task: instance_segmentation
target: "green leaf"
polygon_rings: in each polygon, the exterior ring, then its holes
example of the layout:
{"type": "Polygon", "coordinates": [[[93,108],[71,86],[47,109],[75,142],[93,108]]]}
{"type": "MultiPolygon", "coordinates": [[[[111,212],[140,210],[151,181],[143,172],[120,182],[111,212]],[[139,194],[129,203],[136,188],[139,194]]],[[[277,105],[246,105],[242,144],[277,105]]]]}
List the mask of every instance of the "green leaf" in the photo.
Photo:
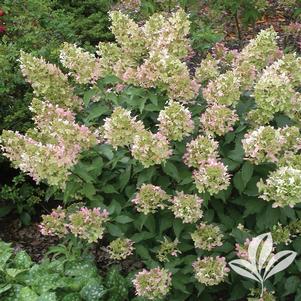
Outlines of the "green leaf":
{"type": "Polygon", "coordinates": [[[115,220],[117,223],[126,224],[132,222],[134,219],[128,216],[124,215],[119,215],[121,216],[117,216],[115,219],[115,220]]]}
{"type": "Polygon", "coordinates": [[[56,294],[53,292],[48,292],[50,293],[45,293],[39,296],[37,300],[38,301],[57,301],[56,294]]]}
{"type": "Polygon", "coordinates": [[[23,287],[20,291],[18,298],[18,301],[37,301],[38,295],[32,290],[28,287],[23,287]]]}
{"type": "Polygon", "coordinates": [[[91,282],[93,283],[88,283],[88,284],[84,286],[80,292],[81,297],[86,301],[99,301],[101,297],[105,295],[107,291],[102,284],[95,282],[91,282]]]}
{"type": "Polygon", "coordinates": [[[135,252],[143,259],[147,260],[147,259],[151,258],[151,257],[149,253],[149,249],[144,246],[145,245],[140,244],[135,246],[135,252]]]}
{"type": "Polygon", "coordinates": [[[117,237],[121,237],[123,235],[123,231],[116,225],[112,224],[108,224],[107,227],[108,232],[113,236],[117,237]]]}
{"type": "Polygon", "coordinates": [[[118,192],[113,185],[109,184],[108,184],[102,188],[101,191],[104,191],[102,192],[110,194],[113,193],[118,193],[118,192]]]}
{"type": "Polygon", "coordinates": [[[174,179],[178,182],[179,182],[179,175],[177,167],[172,162],[168,161],[163,165],[162,169],[163,168],[164,173],[170,176],[170,177],[174,179]]]}
{"type": "Polygon", "coordinates": [[[102,103],[97,103],[91,108],[89,114],[86,119],[88,122],[101,116],[110,112],[110,109],[102,103]]]}
{"type": "Polygon", "coordinates": [[[244,163],[241,170],[241,177],[244,184],[244,186],[246,186],[250,180],[253,174],[254,167],[253,166],[253,165],[249,162],[248,161],[244,163]]]}
{"type": "Polygon", "coordinates": [[[245,187],[241,172],[239,172],[241,171],[237,172],[233,178],[233,183],[235,188],[241,193],[243,192],[245,187]]]}
{"type": "Polygon", "coordinates": [[[179,238],[181,233],[184,228],[184,225],[180,219],[174,219],[173,226],[174,232],[177,238],[179,238]]]}
{"type": "Polygon", "coordinates": [[[125,170],[126,171],[123,171],[119,177],[119,188],[121,191],[124,190],[124,189],[128,183],[130,179],[131,175],[131,165],[129,164],[125,170]]]}
{"type": "Polygon", "coordinates": [[[289,276],[291,277],[287,278],[285,285],[286,292],[289,294],[295,293],[300,286],[301,285],[301,281],[299,277],[295,276],[289,276]]]}
{"type": "Polygon", "coordinates": [[[131,240],[132,240],[136,243],[155,237],[155,235],[156,234],[145,231],[142,231],[142,232],[134,234],[131,238],[131,240]]]}

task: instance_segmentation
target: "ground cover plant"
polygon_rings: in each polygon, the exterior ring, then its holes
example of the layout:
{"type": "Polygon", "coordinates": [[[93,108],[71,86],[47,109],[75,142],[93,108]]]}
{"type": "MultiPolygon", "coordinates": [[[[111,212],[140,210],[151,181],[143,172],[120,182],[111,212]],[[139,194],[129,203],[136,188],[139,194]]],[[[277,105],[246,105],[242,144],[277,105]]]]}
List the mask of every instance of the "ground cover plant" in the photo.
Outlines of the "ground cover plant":
{"type": "Polygon", "coordinates": [[[2,131],[1,140],[3,153],[14,165],[37,182],[48,185],[47,198],[56,199],[61,205],[44,215],[39,226],[42,235],[59,237],[62,243],[50,249],[47,261],[34,265],[25,253],[14,253],[10,247],[3,242],[0,252],[2,295],[8,300],[53,300],[296,300],[301,298],[300,280],[301,262],[299,256],[287,270],[268,280],[262,297],[256,284],[230,271],[228,262],[235,258],[244,258],[252,237],[271,231],[275,246],[274,251],[293,250],[300,254],[301,247],[300,194],[301,189],[300,144],[300,112],[301,60],[297,54],[283,51],[278,44],[277,32],[271,27],[263,30],[240,51],[228,49],[224,44],[217,44],[197,66],[191,67],[190,60],[194,55],[189,37],[190,27],[189,17],[182,8],[172,9],[167,8],[167,12],[154,14],[136,23],[123,9],[110,11],[111,30],[116,42],[99,42],[95,54],[70,43],[63,43],[58,56],[61,66],[48,62],[44,58],[21,51],[19,61],[22,74],[32,87],[34,96],[30,105],[34,126],[24,134],[8,130],[2,131]],[[120,262],[132,257],[142,267],[131,272],[114,270],[108,272],[108,280],[103,281],[93,265],[91,249],[95,243],[103,248],[113,262],[120,262]],[[89,279],[80,277],[73,264],[79,260],[89,267],[89,279]],[[40,277],[45,277],[46,289],[39,281],[40,277]]]}

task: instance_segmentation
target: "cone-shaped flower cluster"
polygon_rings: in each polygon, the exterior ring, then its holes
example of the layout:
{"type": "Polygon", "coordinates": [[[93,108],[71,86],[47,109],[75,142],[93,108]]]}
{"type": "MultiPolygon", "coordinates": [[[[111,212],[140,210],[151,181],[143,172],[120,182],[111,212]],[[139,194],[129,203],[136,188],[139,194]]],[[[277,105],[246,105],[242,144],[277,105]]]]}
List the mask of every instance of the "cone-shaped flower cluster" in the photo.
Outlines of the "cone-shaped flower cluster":
{"type": "Polygon", "coordinates": [[[183,222],[184,223],[194,223],[198,221],[203,215],[203,210],[202,212],[201,206],[203,202],[203,200],[196,195],[193,195],[185,194],[182,192],[177,192],[176,194],[171,200],[172,205],[170,207],[176,218],[180,218],[183,222]]]}
{"type": "Polygon", "coordinates": [[[88,52],[84,51],[80,48],[75,45],[67,43],[64,43],[62,48],[60,52],[60,61],[64,67],[70,70],[72,75],[78,83],[83,84],[89,83],[91,81],[95,81],[100,78],[101,74],[101,68],[99,60],[96,59],[95,56],[88,52]]]}
{"type": "Polygon", "coordinates": [[[108,212],[105,210],[102,211],[98,208],[89,209],[85,207],[80,208],[78,211],[73,212],[68,212],[68,210],[65,210],[60,207],[56,208],[58,209],[52,211],[51,215],[42,215],[42,222],[40,225],[40,230],[43,235],[59,236],[60,237],[66,236],[67,234],[71,234],[77,237],[90,243],[95,242],[103,237],[104,229],[105,231],[104,224],[108,219],[108,212]]]}
{"type": "Polygon", "coordinates": [[[164,239],[161,243],[160,247],[157,253],[157,257],[160,262],[169,262],[170,255],[171,256],[177,257],[181,252],[177,249],[177,246],[179,242],[177,239],[173,241],[172,241],[166,237],[164,237],[164,239]]]}
{"type": "Polygon", "coordinates": [[[204,250],[210,251],[214,248],[217,247],[222,246],[223,242],[222,244],[223,235],[220,230],[218,226],[215,226],[211,224],[202,223],[197,226],[197,227],[196,231],[191,234],[192,239],[194,242],[195,247],[204,250]]]}
{"type": "Polygon", "coordinates": [[[25,78],[31,85],[34,90],[34,94],[38,97],[42,97],[52,103],[58,105],[63,108],[68,108],[72,110],[79,110],[82,105],[81,99],[73,94],[73,88],[69,85],[67,76],[55,65],[48,63],[42,58],[36,58],[31,55],[21,51],[20,60],[20,65],[22,73],[25,78]]]}
{"type": "Polygon", "coordinates": [[[150,270],[143,270],[136,274],[135,278],[133,282],[136,291],[136,295],[146,298],[150,300],[155,300],[164,298],[168,293],[170,289],[171,283],[171,273],[164,269],[159,268],[155,268],[150,270]]]}
{"type": "Polygon", "coordinates": [[[153,213],[159,208],[163,209],[166,205],[166,201],[169,199],[169,195],[163,190],[160,187],[149,184],[143,184],[140,188],[135,197],[132,201],[138,211],[143,213],[146,214],[153,213]]]}
{"type": "Polygon", "coordinates": [[[135,136],[145,129],[141,121],[136,121],[136,117],[131,117],[131,112],[122,108],[123,107],[118,107],[114,109],[114,110],[111,116],[105,119],[105,122],[103,126],[104,130],[104,137],[107,143],[111,144],[115,149],[124,146],[128,146],[132,144],[135,136]]]}
{"type": "Polygon", "coordinates": [[[300,196],[301,190],[301,170],[290,167],[281,167],[275,171],[271,173],[266,181],[261,180],[257,185],[259,190],[261,194],[259,197],[265,200],[273,203],[272,207],[283,207],[288,206],[293,207],[297,204],[301,202],[300,196]]]}
{"type": "Polygon", "coordinates": [[[134,247],[133,246],[134,242],[129,239],[119,238],[117,238],[110,243],[108,247],[108,250],[110,258],[114,260],[121,260],[125,259],[129,256],[133,254],[134,247]]]}
{"type": "Polygon", "coordinates": [[[223,105],[214,104],[207,108],[205,112],[201,116],[200,121],[202,126],[202,130],[206,133],[210,135],[214,135],[221,136],[233,130],[234,125],[239,118],[235,111],[223,105]]]}
{"type": "Polygon", "coordinates": [[[47,102],[42,102],[35,99],[32,103],[31,110],[36,114],[34,118],[36,128],[29,130],[27,134],[23,135],[9,131],[4,131],[1,136],[2,148],[4,155],[10,159],[16,167],[18,167],[24,172],[29,174],[35,181],[39,182],[43,180],[48,182],[51,185],[55,185],[64,188],[72,167],[77,162],[79,154],[83,149],[86,149],[98,143],[97,137],[85,126],[75,123],[75,116],[71,111],[62,109],[47,102]]]}
{"type": "Polygon", "coordinates": [[[205,257],[202,259],[198,258],[198,260],[193,263],[193,267],[195,272],[195,276],[198,281],[203,284],[207,286],[211,286],[219,284],[222,282],[224,282],[230,270],[226,265],[226,262],[224,257],[220,257],[216,256],[217,257],[205,257]]]}
{"type": "Polygon", "coordinates": [[[189,110],[179,103],[172,102],[159,113],[158,121],[160,122],[159,127],[159,131],[166,137],[170,140],[181,141],[185,136],[189,136],[192,131],[193,131],[194,127],[193,122],[191,118],[191,114],[189,110]]]}

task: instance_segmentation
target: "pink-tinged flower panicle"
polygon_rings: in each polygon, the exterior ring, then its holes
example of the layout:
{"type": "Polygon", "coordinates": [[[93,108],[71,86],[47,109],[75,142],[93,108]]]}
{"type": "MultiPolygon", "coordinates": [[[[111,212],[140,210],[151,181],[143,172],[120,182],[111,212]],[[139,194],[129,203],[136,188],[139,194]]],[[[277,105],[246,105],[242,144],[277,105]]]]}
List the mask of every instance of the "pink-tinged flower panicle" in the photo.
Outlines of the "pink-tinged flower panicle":
{"type": "Polygon", "coordinates": [[[80,210],[74,213],[70,214],[68,218],[69,222],[68,227],[70,231],[74,236],[87,241],[89,243],[95,242],[103,237],[104,232],[105,228],[104,227],[104,223],[108,221],[108,211],[104,210],[102,212],[97,208],[89,209],[83,206],[80,210]]]}
{"type": "Polygon", "coordinates": [[[177,192],[175,196],[170,200],[171,204],[170,208],[176,218],[180,218],[183,222],[184,223],[194,223],[198,221],[203,215],[203,212],[201,208],[203,201],[201,198],[196,195],[193,195],[185,194],[182,192],[177,192]]]}
{"type": "Polygon", "coordinates": [[[151,131],[143,130],[138,134],[134,136],[133,143],[131,146],[131,152],[134,158],[142,164],[146,168],[147,168],[153,165],[160,164],[164,164],[171,155],[172,151],[170,147],[169,142],[166,137],[159,132],[155,134],[151,133],[151,131]]]}
{"type": "Polygon", "coordinates": [[[144,126],[142,122],[136,120],[136,117],[131,117],[131,112],[121,107],[116,107],[110,117],[106,118],[103,126],[104,130],[104,137],[107,143],[112,145],[116,149],[119,147],[130,146],[133,142],[135,135],[139,134],[144,130],[144,126]]]}
{"type": "Polygon", "coordinates": [[[128,56],[134,59],[140,59],[145,52],[145,40],[142,29],[127,15],[122,13],[121,11],[111,11],[110,14],[111,22],[112,20],[111,30],[114,35],[117,42],[123,50],[124,56],[128,56]]]}
{"type": "Polygon", "coordinates": [[[240,86],[240,78],[236,76],[236,74],[230,70],[223,74],[222,74],[215,79],[210,81],[205,89],[203,89],[203,95],[208,104],[214,104],[214,103],[222,105],[231,106],[235,106],[239,100],[241,95],[240,86]]]}
{"type": "Polygon", "coordinates": [[[22,74],[31,85],[34,89],[34,93],[37,97],[41,97],[47,100],[53,104],[58,105],[63,108],[68,108],[72,110],[79,111],[82,107],[82,100],[78,97],[73,94],[74,93],[73,88],[69,85],[67,76],[56,66],[52,64],[48,63],[42,58],[36,58],[31,55],[21,51],[20,60],[20,65],[22,74]]]}
{"type": "Polygon", "coordinates": [[[82,49],[76,45],[68,43],[64,43],[62,48],[60,52],[60,61],[64,67],[70,70],[70,74],[74,77],[77,82],[81,84],[85,84],[96,81],[100,78],[102,74],[101,65],[98,59],[92,54],[82,49]]]}
{"type": "Polygon", "coordinates": [[[240,258],[241,259],[249,260],[248,259],[249,257],[248,252],[248,248],[250,243],[250,239],[246,239],[243,245],[236,243],[235,246],[236,256],[240,258]]]}
{"type": "Polygon", "coordinates": [[[230,176],[225,165],[221,162],[220,162],[215,159],[209,159],[207,163],[201,165],[198,169],[193,172],[193,178],[197,189],[199,193],[207,192],[211,195],[216,194],[223,190],[227,189],[230,184],[230,176]]]}
{"type": "Polygon", "coordinates": [[[57,209],[52,211],[51,215],[42,215],[42,222],[40,225],[40,230],[43,235],[49,235],[53,236],[55,235],[61,237],[71,234],[81,239],[85,240],[89,243],[95,242],[103,237],[104,229],[104,224],[108,219],[108,215],[109,215],[107,210],[102,211],[98,208],[89,209],[85,207],[80,208],[78,211],[72,213],[67,210],[58,207],[57,209]]]}
{"type": "Polygon", "coordinates": [[[166,205],[165,202],[169,199],[169,195],[163,190],[158,186],[155,186],[151,184],[143,184],[140,188],[132,202],[135,206],[138,212],[142,212],[146,215],[150,213],[154,213],[158,208],[163,209],[167,206],[166,205]]]}
{"type": "Polygon", "coordinates": [[[223,235],[219,227],[215,226],[210,224],[202,223],[198,225],[197,224],[197,228],[191,235],[191,237],[194,242],[195,248],[199,248],[198,249],[210,251],[215,248],[223,245],[222,238],[223,240],[223,235]]]}
{"type": "Polygon", "coordinates": [[[93,133],[89,128],[84,125],[77,124],[75,118],[75,114],[69,110],[65,110],[48,102],[42,102],[36,99],[33,99],[30,109],[35,115],[33,119],[35,123],[36,127],[40,132],[43,139],[49,143],[55,143],[64,141],[64,144],[74,145],[78,145],[81,149],[86,149],[95,145],[99,143],[97,131],[93,133]]]}
{"type": "Polygon", "coordinates": [[[278,155],[280,154],[282,147],[285,143],[285,139],[283,135],[281,135],[280,131],[270,126],[261,126],[258,128],[250,132],[245,134],[243,141],[242,139],[242,143],[245,153],[245,159],[249,160],[255,164],[260,164],[266,162],[278,162],[278,155]]]}
{"type": "Polygon", "coordinates": [[[235,111],[223,105],[214,104],[211,106],[206,108],[206,110],[201,116],[200,121],[202,126],[202,130],[206,133],[210,135],[215,135],[220,136],[224,135],[229,132],[233,131],[233,125],[237,122],[239,118],[235,111]]]}
{"type": "Polygon", "coordinates": [[[34,99],[30,108],[35,115],[34,120],[36,128],[29,130],[25,136],[11,131],[3,131],[1,138],[2,148],[4,155],[10,159],[16,167],[18,167],[24,172],[29,174],[36,182],[47,181],[49,185],[58,186],[63,189],[65,185],[73,165],[77,163],[80,152],[93,146],[99,142],[97,133],[93,133],[87,126],[76,124],[74,114],[70,111],[61,108],[48,102],[44,102],[34,99]]]}
{"type": "Polygon", "coordinates": [[[68,228],[66,222],[65,224],[66,218],[66,213],[64,209],[60,206],[56,209],[53,209],[50,215],[42,215],[42,222],[39,226],[41,234],[47,236],[54,236],[63,237],[68,234],[68,228]]]}
{"type": "Polygon", "coordinates": [[[265,69],[259,79],[256,83],[254,87],[254,96],[257,107],[260,111],[266,112],[272,116],[278,112],[290,112],[292,109],[292,101],[296,93],[293,86],[289,76],[284,72],[280,73],[278,65],[273,64],[265,69]]]}
{"type": "Polygon", "coordinates": [[[265,182],[261,179],[257,184],[258,188],[260,194],[259,197],[266,201],[273,203],[271,207],[284,207],[288,206],[292,208],[297,204],[301,202],[300,196],[301,192],[301,170],[291,167],[286,166],[278,168],[276,171],[271,172],[265,182]]]}
{"type": "Polygon", "coordinates": [[[165,236],[163,242],[162,240],[159,249],[156,256],[160,262],[169,262],[169,260],[170,256],[175,257],[177,257],[179,253],[180,255],[181,253],[177,247],[179,243],[179,242],[177,239],[173,241],[172,241],[166,237],[165,236]]]}
{"type": "Polygon", "coordinates": [[[110,258],[114,260],[123,260],[127,258],[129,256],[133,254],[134,249],[133,245],[134,243],[132,240],[124,238],[118,238],[112,241],[111,241],[108,247],[108,250],[110,258]]]}
{"type": "Polygon", "coordinates": [[[263,70],[266,66],[270,64],[280,56],[281,52],[277,45],[277,34],[272,27],[265,30],[260,31],[256,38],[251,40],[247,46],[238,54],[234,64],[235,73],[242,79],[242,85],[247,88],[251,86],[261,70],[263,70]]]}
{"type": "Polygon", "coordinates": [[[159,114],[158,121],[160,122],[159,127],[159,132],[166,136],[169,140],[182,141],[185,136],[189,136],[195,127],[191,118],[191,114],[189,110],[179,103],[175,102],[170,102],[168,106],[163,109],[159,114]]]}
{"type": "Polygon", "coordinates": [[[200,66],[196,68],[195,75],[195,79],[200,83],[204,84],[208,82],[210,80],[215,80],[220,74],[219,64],[219,60],[213,58],[211,54],[208,54],[206,58],[202,60],[200,66]]]}
{"type": "Polygon", "coordinates": [[[164,17],[164,15],[160,14],[155,14],[150,17],[148,21],[144,24],[143,30],[146,42],[146,46],[149,51],[156,51],[160,52],[162,49],[166,49],[170,55],[182,59],[187,55],[189,47],[189,41],[186,37],[189,33],[190,26],[190,22],[188,16],[183,9],[179,9],[168,18],[164,17]]]}
{"type": "Polygon", "coordinates": [[[199,135],[198,137],[190,142],[186,145],[186,151],[183,157],[184,162],[187,166],[192,167],[198,168],[201,165],[206,164],[209,159],[216,159],[219,157],[218,152],[218,142],[214,140],[209,136],[199,135]]]}
{"type": "Polygon", "coordinates": [[[217,257],[204,257],[203,259],[199,258],[193,264],[193,268],[195,273],[195,277],[200,283],[205,285],[206,286],[211,286],[221,284],[219,283],[224,282],[230,271],[230,270],[227,266],[225,258],[223,257],[215,256],[217,257]]]}
{"type": "Polygon", "coordinates": [[[148,271],[145,269],[137,273],[133,282],[136,291],[136,295],[143,297],[150,300],[155,300],[164,298],[170,290],[171,286],[171,273],[165,269],[161,268],[155,268],[148,271]]]}
{"type": "Polygon", "coordinates": [[[243,147],[245,152],[245,156],[247,160],[249,160],[255,164],[259,164],[267,162],[272,162],[277,163],[284,156],[286,152],[294,153],[300,150],[301,142],[300,138],[301,138],[300,132],[298,128],[294,126],[276,129],[271,126],[262,126],[250,132],[246,133],[242,142],[243,147]]]}

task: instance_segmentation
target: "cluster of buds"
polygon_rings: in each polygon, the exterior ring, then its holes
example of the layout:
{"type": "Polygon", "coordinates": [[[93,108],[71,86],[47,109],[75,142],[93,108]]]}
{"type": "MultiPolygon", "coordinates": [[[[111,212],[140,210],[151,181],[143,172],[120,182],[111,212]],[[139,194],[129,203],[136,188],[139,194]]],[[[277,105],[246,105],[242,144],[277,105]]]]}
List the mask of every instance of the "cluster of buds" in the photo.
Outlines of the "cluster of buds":
{"type": "Polygon", "coordinates": [[[224,282],[230,270],[227,266],[225,258],[223,257],[215,256],[217,257],[205,257],[202,259],[198,258],[193,264],[193,268],[195,273],[195,276],[198,281],[206,286],[211,286],[221,284],[219,283],[224,282]]]}
{"type": "Polygon", "coordinates": [[[201,206],[203,202],[203,200],[196,195],[193,195],[185,194],[182,192],[177,192],[175,196],[171,199],[171,204],[170,208],[176,218],[180,218],[183,222],[184,223],[194,223],[198,221],[203,215],[203,210],[202,212],[201,206]]]}
{"type": "Polygon", "coordinates": [[[134,249],[133,245],[134,243],[132,240],[128,239],[120,238],[118,238],[109,243],[108,250],[110,258],[114,260],[121,260],[125,259],[129,256],[133,254],[134,249]]]}
{"type": "Polygon", "coordinates": [[[184,137],[189,135],[193,130],[194,126],[193,122],[191,118],[191,114],[189,110],[179,103],[175,102],[170,102],[168,106],[163,109],[159,114],[158,120],[159,122],[159,132],[161,133],[170,140],[182,141],[184,137]]]}
{"type": "Polygon", "coordinates": [[[79,84],[86,84],[90,82],[94,82],[100,78],[101,74],[101,66],[99,60],[96,59],[94,55],[88,52],[84,51],[80,48],[73,44],[64,43],[62,48],[60,52],[60,60],[63,66],[71,71],[71,74],[79,84]]]}
{"type": "Polygon", "coordinates": [[[283,207],[288,206],[292,208],[297,204],[300,203],[301,183],[301,170],[286,166],[278,168],[276,171],[270,173],[266,181],[265,182],[261,179],[257,184],[260,193],[261,193],[259,197],[269,202],[273,203],[272,207],[283,207]]]}
{"type": "Polygon", "coordinates": [[[21,51],[20,59],[21,67],[22,74],[31,85],[34,90],[34,94],[39,97],[42,97],[47,100],[54,104],[56,104],[63,108],[68,108],[72,110],[77,110],[81,109],[82,104],[82,100],[73,94],[73,88],[69,85],[67,76],[55,65],[48,63],[42,58],[36,58],[31,55],[21,51]]]}
{"type": "Polygon", "coordinates": [[[222,242],[223,236],[219,227],[217,226],[216,226],[210,224],[202,223],[198,225],[196,231],[191,234],[191,237],[194,242],[195,248],[198,248],[204,250],[210,251],[214,248],[217,247],[222,246],[222,242]]]}
{"type": "Polygon", "coordinates": [[[167,159],[171,156],[172,152],[170,148],[169,142],[166,137],[159,132],[155,134],[151,133],[152,132],[146,130],[142,130],[139,134],[134,137],[133,142],[131,146],[131,152],[134,158],[140,162],[145,168],[147,168],[153,165],[158,164],[165,163],[167,159]]]}
{"type": "Polygon", "coordinates": [[[137,273],[133,282],[136,291],[136,295],[146,298],[150,300],[155,300],[164,298],[170,290],[171,284],[171,273],[164,269],[159,268],[155,268],[148,271],[145,269],[137,273]]]}
{"type": "Polygon", "coordinates": [[[165,202],[169,199],[169,195],[163,190],[160,187],[149,184],[143,184],[140,188],[132,202],[135,206],[138,212],[142,212],[146,215],[150,213],[154,213],[158,208],[164,209],[166,205],[165,202]]]}
{"type": "Polygon", "coordinates": [[[110,117],[106,118],[103,126],[104,130],[104,137],[107,143],[113,146],[116,150],[118,147],[127,146],[131,145],[133,142],[134,136],[138,134],[145,129],[142,122],[136,120],[136,117],[132,117],[130,111],[126,110],[121,107],[116,107],[110,117]]]}
{"type": "Polygon", "coordinates": [[[65,210],[60,207],[56,208],[58,209],[52,211],[51,215],[42,215],[42,222],[40,225],[40,230],[43,235],[57,236],[62,237],[71,234],[77,237],[90,243],[95,242],[103,237],[104,229],[105,231],[104,224],[108,219],[108,212],[105,210],[102,211],[98,208],[89,209],[85,207],[80,208],[77,212],[68,212],[68,210],[65,210]]]}
{"type": "Polygon", "coordinates": [[[232,132],[234,124],[239,120],[238,116],[235,111],[223,105],[214,104],[209,107],[207,107],[205,112],[201,116],[200,121],[202,126],[202,130],[209,135],[213,135],[222,136],[229,132],[232,132]]]}
{"type": "Polygon", "coordinates": [[[157,257],[160,262],[169,262],[169,256],[177,257],[179,253],[180,254],[181,253],[177,248],[179,242],[177,239],[173,241],[172,241],[166,237],[164,237],[164,239],[161,243],[160,247],[157,253],[157,257]]]}

